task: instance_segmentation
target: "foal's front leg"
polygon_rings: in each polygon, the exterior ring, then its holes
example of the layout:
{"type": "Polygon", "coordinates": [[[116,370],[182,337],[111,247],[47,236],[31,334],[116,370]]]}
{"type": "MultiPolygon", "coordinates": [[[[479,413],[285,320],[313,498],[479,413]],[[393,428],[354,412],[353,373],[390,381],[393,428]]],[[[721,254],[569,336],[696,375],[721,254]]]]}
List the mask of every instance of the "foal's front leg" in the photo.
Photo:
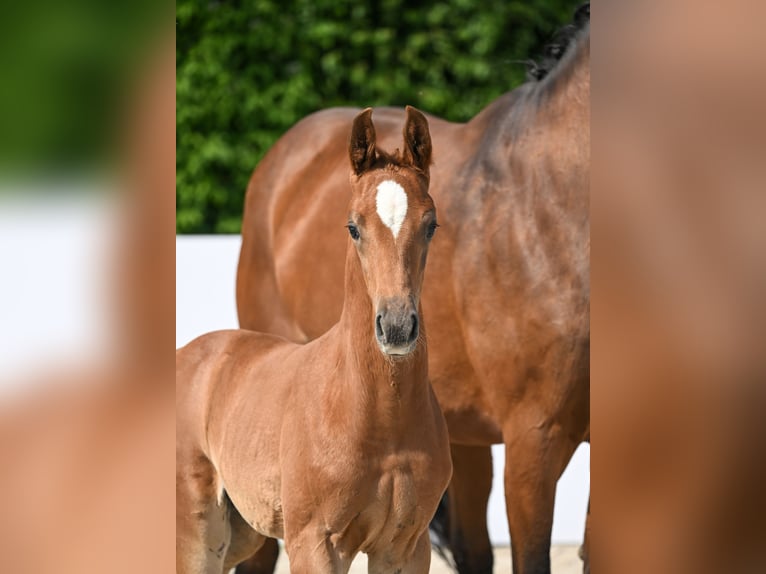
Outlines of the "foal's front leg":
{"type": "Polygon", "coordinates": [[[185,456],[178,454],[176,492],[176,566],[177,574],[222,574],[224,567],[224,562],[231,536],[227,505],[225,500],[219,504],[215,487],[215,472],[211,464],[202,456],[198,454],[185,456]]]}
{"type": "Polygon", "coordinates": [[[307,528],[294,536],[286,533],[285,546],[289,561],[291,574],[345,574],[350,570],[351,560],[340,556],[333,546],[328,535],[318,529],[307,528]]]}
{"type": "Polygon", "coordinates": [[[427,528],[420,536],[417,541],[414,550],[410,556],[403,559],[392,559],[390,553],[384,552],[369,555],[368,566],[368,574],[426,574],[429,572],[431,556],[431,550],[430,537],[427,528]]]}

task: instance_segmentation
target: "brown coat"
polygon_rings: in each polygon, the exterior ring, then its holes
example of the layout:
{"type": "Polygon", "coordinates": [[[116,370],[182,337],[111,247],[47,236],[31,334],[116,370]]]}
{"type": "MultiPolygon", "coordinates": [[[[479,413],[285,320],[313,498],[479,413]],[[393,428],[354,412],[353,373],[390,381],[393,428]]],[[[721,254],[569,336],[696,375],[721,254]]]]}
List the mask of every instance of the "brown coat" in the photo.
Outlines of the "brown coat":
{"type": "Polygon", "coordinates": [[[405,151],[400,158],[377,151],[369,109],[356,118],[350,152],[354,169],[351,179],[354,192],[348,211],[352,238],[346,241],[345,296],[340,321],[323,336],[303,346],[276,336],[246,331],[223,331],[204,335],[178,351],[177,551],[179,572],[221,572],[251,555],[262,544],[264,536],[284,538],[293,572],[345,572],[358,551],[368,553],[372,571],[428,572],[430,545],[427,526],[452,475],[446,425],[427,377],[427,348],[419,299],[428,245],[436,223],[433,203],[428,195],[429,138],[427,121],[419,112],[409,109],[405,132],[405,151]],[[388,212],[380,207],[380,188],[394,181],[405,197],[406,210],[388,212]],[[400,216],[396,233],[385,222],[385,215],[400,216]]]}

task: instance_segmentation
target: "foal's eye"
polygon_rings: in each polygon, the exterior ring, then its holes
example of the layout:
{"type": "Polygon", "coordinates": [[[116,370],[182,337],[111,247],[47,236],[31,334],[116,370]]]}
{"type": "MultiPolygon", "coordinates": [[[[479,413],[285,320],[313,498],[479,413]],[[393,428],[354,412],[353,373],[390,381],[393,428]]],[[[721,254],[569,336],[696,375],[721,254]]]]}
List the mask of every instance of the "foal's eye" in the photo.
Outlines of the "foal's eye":
{"type": "Polygon", "coordinates": [[[426,238],[430,240],[433,237],[437,227],[439,227],[438,223],[432,222],[428,227],[426,231],[426,238]]]}
{"type": "Polygon", "coordinates": [[[361,237],[360,236],[358,229],[355,225],[351,224],[348,224],[347,226],[349,233],[353,240],[357,240],[361,237]]]}

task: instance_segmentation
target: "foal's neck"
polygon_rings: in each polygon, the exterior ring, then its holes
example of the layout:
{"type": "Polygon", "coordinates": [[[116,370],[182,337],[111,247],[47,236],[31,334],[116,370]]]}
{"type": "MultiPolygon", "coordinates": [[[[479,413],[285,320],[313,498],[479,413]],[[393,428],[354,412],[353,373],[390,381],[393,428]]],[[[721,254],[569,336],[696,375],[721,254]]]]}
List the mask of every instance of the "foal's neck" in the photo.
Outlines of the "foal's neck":
{"type": "MultiPolygon", "coordinates": [[[[387,405],[391,408],[406,407],[414,398],[427,396],[428,391],[427,374],[427,354],[424,327],[421,319],[421,340],[414,351],[406,357],[388,357],[380,349],[374,336],[374,307],[367,290],[358,256],[353,245],[349,244],[346,257],[344,304],[339,325],[339,337],[343,355],[343,364],[351,387],[348,392],[359,393],[360,399],[370,404],[387,405]]],[[[422,318],[422,308],[419,313],[422,318]]]]}

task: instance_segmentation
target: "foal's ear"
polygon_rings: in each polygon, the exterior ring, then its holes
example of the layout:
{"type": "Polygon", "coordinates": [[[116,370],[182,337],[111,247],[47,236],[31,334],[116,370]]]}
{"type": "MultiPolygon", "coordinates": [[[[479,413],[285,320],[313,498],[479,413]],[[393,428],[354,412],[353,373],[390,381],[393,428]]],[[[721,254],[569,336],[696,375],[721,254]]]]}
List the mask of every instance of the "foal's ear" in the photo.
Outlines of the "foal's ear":
{"type": "Polygon", "coordinates": [[[406,106],[406,119],[403,132],[404,140],[404,161],[420,169],[427,174],[428,174],[432,158],[432,146],[428,122],[424,115],[418,110],[410,106],[406,106]]]}
{"type": "Polygon", "coordinates": [[[371,119],[372,113],[372,108],[367,108],[356,116],[353,122],[349,144],[349,157],[355,174],[359,175],[368,169],[374,164],[376,157],[376,150],[375,146],[376,136],[374,127],[371,119]]]}

